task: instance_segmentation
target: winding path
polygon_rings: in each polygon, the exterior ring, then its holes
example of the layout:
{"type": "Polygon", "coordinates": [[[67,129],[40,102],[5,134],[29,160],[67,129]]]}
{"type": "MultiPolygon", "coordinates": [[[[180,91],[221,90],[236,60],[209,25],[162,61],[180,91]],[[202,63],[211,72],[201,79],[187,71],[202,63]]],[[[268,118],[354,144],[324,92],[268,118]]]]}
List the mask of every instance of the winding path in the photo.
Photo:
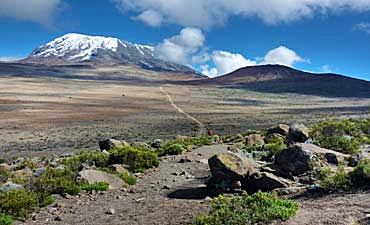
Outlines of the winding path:
{"type": "Polygon", "coordinates": [[[172,98],[168,92],[162,87],[160,87],[160,91],[165,95],[167,96],[168,100],[173,108],[177,110],[180,113],[184,115],[188,118],[192,120],[196,123],[197,123],[199,127],[199,132],[198,130],[197,136],[200,136],[205,134],[206,133],[206,129],[204,124],[200,121],[194,117],[190,115],[183,110],[175,104],[172,98]]]}

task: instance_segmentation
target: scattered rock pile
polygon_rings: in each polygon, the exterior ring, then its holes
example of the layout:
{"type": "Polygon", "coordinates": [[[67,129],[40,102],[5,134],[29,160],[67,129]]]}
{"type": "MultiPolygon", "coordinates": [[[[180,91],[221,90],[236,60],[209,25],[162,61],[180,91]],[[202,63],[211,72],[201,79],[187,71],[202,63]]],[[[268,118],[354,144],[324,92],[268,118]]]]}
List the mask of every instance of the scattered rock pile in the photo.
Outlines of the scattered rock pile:
{"type": "Polygon", "coordinates": [[[319,173],[323,167],[331,166],[334,167],[341,163],[351,165],[351,161],[354,157],[331,150],[322,148],[309,143],[309,131],[307,127],[302,124],[294,124],[290,126],[283,124],[279,124],[278,126],[268,129],[265,136],[258,134],[252,134],[245,137],[246,144],[251,145],[259,144],[263,145],[268,138],[275,137],[281,137],[288,143],[287,148],[276,153],[272,162],[257,161],[251,154],[247,154],[240,151],[233,151],[229,153],[216,155],[209,159],[209,165],[212,175],[207,184],[209,188],[215,188],[227,191],[241,189],[250,192],[279,190],[290,193],[290,190],[298,190],[307,189],[318,185],[319,173]]]}

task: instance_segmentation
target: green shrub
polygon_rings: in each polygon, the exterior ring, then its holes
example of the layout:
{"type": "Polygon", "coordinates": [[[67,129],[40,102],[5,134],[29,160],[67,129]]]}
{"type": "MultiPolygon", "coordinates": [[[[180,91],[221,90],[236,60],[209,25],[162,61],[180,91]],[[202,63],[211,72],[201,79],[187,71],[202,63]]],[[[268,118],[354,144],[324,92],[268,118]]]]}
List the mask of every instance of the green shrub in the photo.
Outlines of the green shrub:
{"type": "Polygon", "coordinates": [[[68,169],[72,171],[77,171],[80,169],[81,163],[88,162],[88,161],[93,162],[95,166],[100,167],[104,167],[108,166],[109,159],[108,155],[101,152],[95,151],[85,151],[85,152],[78,153],[80,154],[74,156],[67,159],[66,159],[65,163],[68,169]]]}
{"type": "Polygon", "coordinates": [[[32,182],[29,188],[35,192],[39,193],[48,194],[69,194],[74,195],[79,194],[81,190],[80,185],[81,183],[78,178],[78,173],[75,172],[68,169],[64,170],[55,169],[47,167],[45,172],[39,177],[32,182]]]}
{"type": "Polygon", "coordinates": [[[186,149],[180,144],[167,144],[159,149],[158,154],[159,156],[170,155],[180,155],[186,151],[186,149]]]}
{"type": "Polygon", "coordinates": [[[354,171],[350,173],[351,182],[352,182],[354,186],[360,187],[365,186],[370,186],[370,160],[367,159],[367,160],[360,161],[358,165],[355,167],[354,171]]]}
{"type": "Polygon", "coordinates": [[[24,190],[16,190],[12,191],[3,193],[0,193],[0,211],[18,218],[27,218],[29,214],[33,212],[37,207],[38,205],[38,201],[37,197],[34,193],[24,190]]]}
{"type": "Polygon", "coordinates": [[[36,196],[38,200],[38,203],[39,207],[45,207],[54,203],[55,202],[55,198],[51,195],[47,193],[36,193],[36,196]]]}
{"type": "Polygon", "coordinates": [[[113,149],[110,153],[111,153],[109,159],[110,164],[124,164],[128,165],[131,171],[140,171],[151,168],[159,166],[159,162],[157,154],[155,152],[142,150],[129,146],[125,146],[125,147],[113,149]]]}
{"type": "Polygon", "coordinates": [[[90,192],[94,190],[97,191],[107,191],[109,188],[109,184],[105,182],[97,182],[93,184],[83,184],[80,186],[82,191],[83,190],[90,192]]]}
{"type": "Polygon", "coordinates": [[[370,119],[361,120],[345,119],[347,120],[335,121],[326,121],[316,124],[311,127],[310,135],[313,139],[315,143],[322,147],[345,153],[351,154],[358,153],[360,144],[365,143],[369,140],[370,124],[370,119]]]}
{"type": "Polygon", "coordinates": [[[201,136],[199,137],[177,137],[176,139],[163,143],[159,149],[158,150],[158,154],[159,156],[170,155],[178,155],[188,150],[190,150],[194,147],[200,147],[208,145],[212,145],[214,141],[214,137],[208,136],[201,136]]]}
{"type": "Polygon", "coordinates": [[[257,158],[261,158],[262,160],[269,161],[273,160],[273,158],[277,153],[286,149],[287,147],[283,138],[275,137],[271,137],[266,144],[262,144],[246,145],[243,147],[243,151],[250,153],[254,153],[255,157],[257,158]]]}
{"type": "Polygon", "coordinates": [[[348,173],[346,173],[343,166],[341,166],[334,172],[328,167],[323,169],[320,173],[320,183],[323,188],[329,190],[347,190],[351,185],[350,181],[350,177],[348,173]]]}
{"type": "Polygon", "coordinates": [[[126,184],[131,185],[136,185],[137,181],[135,177],[131,175],[127,172],[122,172],[124,173],[119,173],[118,175],[126,184]]]}
{"type": "Polygon", "coordinates": [[[297,203],[290,200],[285,200],[278,198],[276,194],[268,193],[258,192],[252,195],[244,194],[241,196],[231,196],[233,197],[222,196],[215,198],[212,202],[212,206],[213,210],[207,215],[201,215],[197,216],[193,224],[196,225],[242,225],[266,223],[275,220],[287,220],[296,214],[298,207],[297,203]]]}
{"type": "Polygon", "coordinates": [[[11,216],[3,214],[4,213],[0,213],[0,225],[11,225],[13,224],[13,220],[11,216]]]}

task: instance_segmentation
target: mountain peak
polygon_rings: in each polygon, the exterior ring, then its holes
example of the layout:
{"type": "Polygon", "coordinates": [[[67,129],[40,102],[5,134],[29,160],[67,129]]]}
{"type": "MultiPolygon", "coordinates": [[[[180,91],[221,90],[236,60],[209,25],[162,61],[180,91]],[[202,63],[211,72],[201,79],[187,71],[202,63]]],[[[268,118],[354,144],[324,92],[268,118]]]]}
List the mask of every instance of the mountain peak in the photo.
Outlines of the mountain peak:
{"type": "Polygon", "coordinates": [[[99,36],[92,36],[75,33],[68,33],[49,42],[35,49],[24,61],[27,62],[43,64],[83,63],[106,64],[134,64],[146,69],[153,70],[178,72],[195,73],[195,71],[189,67],[161,60],[156,57],[152,46],[136,44],[116,38],[99,36]]]}

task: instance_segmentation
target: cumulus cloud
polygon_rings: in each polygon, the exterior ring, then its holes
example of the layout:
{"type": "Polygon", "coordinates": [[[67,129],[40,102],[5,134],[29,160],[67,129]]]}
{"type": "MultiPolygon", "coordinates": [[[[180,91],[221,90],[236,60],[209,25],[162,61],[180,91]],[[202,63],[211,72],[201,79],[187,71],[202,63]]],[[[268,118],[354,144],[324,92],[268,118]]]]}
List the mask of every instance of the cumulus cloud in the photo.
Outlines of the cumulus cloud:
{"type": "Polygon", "coordinates": [[[252,17],[256,17],[269,24],[274,24],[294,21],[304,18],[311,17],[319,13],[337,12],[345,10],[358,11],[370,11],[370,1],[366,0],[175,0],[171,1],[165,0],[112,0],[116,4],[118,8],[124,11],[131,11],[140,14],[149,10],[157,12],[165,21],[183,26],[203,27],[209,27],[215,25],[223,24],[227,22],[228,18],[233,16],[252,17]]]}
{"type": "Polygon", "coordinates": [[[369,34],[370,34],[370,23],[358,23],[360,24],[356,24],[354,27],[354,30],[357,30],[365,32],[369,34]]]}
{"type": "Polygon", "coordinates": [[[253,66],[257,64],[257,62],[252,60],[247,59],[243,56],[241,54],[226,52],[228,51],[214,51],[211,57],[212,61],[216,68],[202,67],[202,72],[206,75],[213,77],[218,75],[222,75],[233,71],[240,68],[248,66],[253,66]]]}
{"type": "Polygon", "coordinates": [[[192,64],[193,59],[200,57],[196,55],[200,50],[201,47],[203,47],[205,41],[205,37],[203,33],[200,29],[187,27],[181,30],[180,34],[167,39],[166,39],[156,47],[155,51],[158,57],[165,60],[181,64],[188,65],[192,64]]]}
{"type": "Polygon", "coordinates": [[[30,21],[42,24],[47,26],[51,26],[53,18],[58,9],[61,7],[62,0],[0,0],[0,17],[7,17],[22,20],[30,21]]]}
{"type": "Polygon", "coordinates": [[[136,17],[136,19],[141,21],[149,25],[150,26],[154,27],[158,27],[162,25],[163,19],[162,15],[159,13],[153,10],[146,10],[136,17]]]}
{"type": "Polygon", "coordinates": [[[273,64],[277,64],[282,65],[293,67],[296,63],[305,61],[295,51],[283,46],[279,47],[271,50],[263,57],[258,60],[247,59],[242,55],[237,53],[233,53],[225,51],[215,51],[212,53],[211,60],[215,67],[211,67],[208,65],[203,65],[200,67],[202,73],[210,77],[220,76],[231,72],[243,67],[259,65],[273,64]]]}
{"type": "Polygon", "coordinates": [[[284,46],[279,47],[269,51],[265,56],[261,64],[276,64],[288,66],[293,66],[295,63],[304,61],[296,52],[284,46]]]}

